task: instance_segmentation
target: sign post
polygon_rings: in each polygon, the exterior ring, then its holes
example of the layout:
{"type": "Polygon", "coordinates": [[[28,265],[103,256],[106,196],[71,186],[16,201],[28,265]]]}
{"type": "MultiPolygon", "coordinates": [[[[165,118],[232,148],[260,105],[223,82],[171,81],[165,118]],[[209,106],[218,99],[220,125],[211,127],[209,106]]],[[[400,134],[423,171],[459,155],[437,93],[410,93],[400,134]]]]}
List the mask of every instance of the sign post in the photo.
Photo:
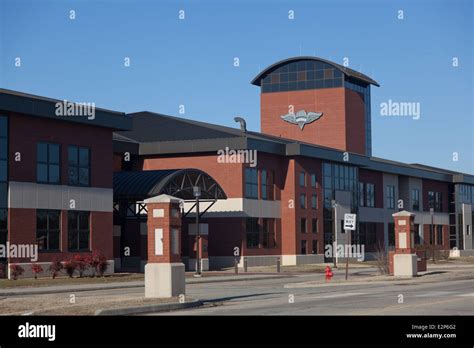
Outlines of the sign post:
{"type": "Polygon", "coordinates": [[[349,235],[351,230],[352,231],[356,229],[356,214],[347,214],[347,212],[344,216],[344,228],[346,235],[346,245],[344,248],[344,250],[346,254],[346,267],[345,278],[347,281],[348,277],[349,261],[349,256],[347,252],[347,246],[348,244],[350,248],[349,239],[349,235]]]}

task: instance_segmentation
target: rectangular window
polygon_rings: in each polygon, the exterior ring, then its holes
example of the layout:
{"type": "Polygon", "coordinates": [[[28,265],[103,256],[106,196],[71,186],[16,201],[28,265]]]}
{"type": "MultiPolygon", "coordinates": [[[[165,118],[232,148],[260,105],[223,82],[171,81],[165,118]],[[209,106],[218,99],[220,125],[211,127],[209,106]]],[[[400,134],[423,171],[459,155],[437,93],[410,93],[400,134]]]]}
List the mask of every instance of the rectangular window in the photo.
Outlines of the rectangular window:
{"type": "Polygon", "coordinates": [[[419,211],[420,207],[420,193],[419,189],[412,189],[412,207],[413,211],[419,211]]]}
{"type": "Polygon", "coordinates": [[[395,209],[395,187],[390,185],[387,185],[386,188],[386,208],[389,209],[395,209]]]}
{"type": "Polygon", "coordinates": [[[89,251],[90,242],[90,212],[84,211],[68,211],[68,247],[69,251],[89,251]]]}
{"type": "MultiPolygon", "coordinates": [[[[6,209],[0,209],[0,245],[6,245],[7,239],[7,228],[8,222],[7,224],[8,214],[8,210],[6,209]]],[[[0,260],[4,260],[7,258],[4,258],[0,257],[0,260]]]]}
{"type": "Polygon", "coordinates": [[[312,232],[313,234],[317,234],[318,230],[318,228],[317,224],[318,220],[316,219],[312,219],[312,232]]]}
{"type": "Polygon", "coordinates": [[[305,240],[301,241],[301,254],[305,255],[306,253],[307,255],[307,242],[308,241],[305,240]]]}
{"type": "Polygon", "coordinates": [[[90,186],[90,151],[88,148],[75,146],[68,146],[68,185],[79,186],[90,186]]]}
{"type": "Polygon", "coordinates": [[[434,244],[434,237],[435,239],[434,232],[434,225],[429,225],[429,244],[432,245],[434,244]]]}
{"type": "Polygon", "coordinates": [[[440,225],[435,226],[437,227],[437,243],[438,245],[442,245],[443,243],[443,227],[444,226],[440,225]]]}
{"type": "Polygon", "coordinates": [[[306,232],[307,234],[306,218],[301,218],[300,223],[300,232],[305,234],[306,232]]]}
{"type": "Polygon", "coordinates": [[[359,187],[358,191],[359,197],[359,205],[360,207],[364,207],[365,205],[365,184],[361,182],[359,182],[359,187]]]}
{"type": "MultiPolygon", "coordinates": [[[[7,187],[8,173],[8,118],[5,116],[0,116],[0,208],[7,208],[8,204],[8,191],[7,187]]],[[[2,238],[0,235],[0,241],[2,238]]],[[[6,231],[5,234],[6,237],[6,231]]]]}
{"type": "Polygon", "coordinates": [[[246,169],[245,167],[245,197],[248,198],[254,199],[258,199],[258,170],[255,168],[251,168],[247,167],[246,169]]]}
{"type": "Polygon", "coordinates": [[[60,144],[44,143],[37,143],[37,181],[40,183],[49,183],[58,184],[60,181],[60,144]]]}
{"type": "Polygon", "coordinates": [[[303,209],[307,208],[306,207],[306,194],[302,193],[304,194],[300,194],[300,207],[303,209]]]}
{"type": "Polygon", "coordinates": [[[316,174],[311,174],[311,187],[316,188],[317,186],[316,174]]]}
{"type": "Polygon", "coordinates": [[[395,246],[395,224],[393,223],[388,223],[388,241],[389,246],[395,246]]]}
{"type": "Polygon", "coordinates": [[[259,231],[258,218],[247,218],[246,221],[246,244],[247,248],[258,248],[259,246],[259,231]]]}
{"type": "Polygon", "coordinates": [[[306,176],[304,171],[303,170],[300,174],[300,187],[305,187],[306,185],[306,176]]]}
{"type": "Polygon", "coordinates": [[[442,192],[430,191],[428,193],[428,204],[429,208],[433,208],[435,212],[441,212],[442,210],[442,192]]]}
{"type": "Polygon", "coordinates": [[[38,251],[58,251],[60,248],[60,210],[37,210],[37,222],[36,239],[38,246],[38,251]]]}
{"type": "Polygon", "coordinates": [[[420,245],[421,243],[420,235],[419,230],[419,224],[415,224],[414,227],[414,245],[420,245]]]}
{"type": "Polygon", "coordinates": [[[312,195],[312,199],[311,203],[312,209],[317,209],[317,195],[315,194],[312,195]]]}
{"type": "Polygon", "coordinates": [[[267,200],[267,171],[264,169],[262,169],[261,172],[261,196],[263,200],[267,200]]]}
{"type": "Polygon", "coordinates": [[[317,254],[317,240],[312,240],[312,254],[317,254]]]}
{"type": "Polygon", "coordinates": [[[261,196],[263,200],[272,200],[274,199],[274,195],[273,190],[274,190],[273,177],[273,173],[274,172],[263,169],[261,172],[261,196]]]}
{"type": "Polygon", "coordinates": [[[371,208],[375,207],[375,185],[370,183],[366,183],[366,206],[371,208]]]}

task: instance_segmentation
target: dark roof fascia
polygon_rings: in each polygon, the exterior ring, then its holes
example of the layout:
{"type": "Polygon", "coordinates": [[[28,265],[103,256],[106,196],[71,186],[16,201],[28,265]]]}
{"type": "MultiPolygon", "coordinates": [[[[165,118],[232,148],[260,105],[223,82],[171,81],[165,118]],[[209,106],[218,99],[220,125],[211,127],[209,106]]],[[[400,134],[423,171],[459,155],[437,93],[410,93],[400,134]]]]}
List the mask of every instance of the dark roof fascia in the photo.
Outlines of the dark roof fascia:
{"type": "Polygon", "coordinates": [[[139,148],[140,144],[139,143],[129,142],[125,141],[113,140],[113,149],[114,153],[123,153],[128,152],[133,155],[138,155],[139,153],[139,148]]]}
{"type": "Polygon", "coordinates": [[[462,174],[457,174],[453,175],[453,182],[456,184],[469,184],[474,185],[474,175],[462,174]]]}
{"type": "Polygon", "coordinates": [[[63,121],[101,127],[109,128],[117,130],[132,130],[132,119],[124,113],[99,108],[95,107],[95,117],[92,121],[85,116],[58,116],[55,114],[56,108],[56,103],[64,101],[55,99],[37,96],[15,91],[4,89],[0,89],[0,110],[7,112],[11,112],[33,116],[42,117],[59,121],[63,121]]]}
{"type": "Polygon", "coordinates": [[[221,149],[225,149],[225,147],[229,147],[231,149],[247,149],[247,142],[245,137],[233,137],[231,138],[202,139],[179,141],[155,142],[148,142],[140,143],[139,150],[139,155],[150,155],[173,154],[193,153],[210,152],[216,152],[221,149]]]}
{"type": "Polygon", "coordinates": [[[293,61],[305,60],[309,60],[318,61],[331,65],[342,72],[344,75],[360,81],[362,81],[368,84],[372,84],[378,87],[380,86],[376,81],[372,79],[368,76],[357,71],[343,66],[339,64],[333,62],[322,58],[311,56],[298,56],[285,59],[277,62],[269,66],[260,72],[250,83],[257,86],[261,85],[260,81],[262,77],[274,69],[281,65],[289,63],[293,61]]]}

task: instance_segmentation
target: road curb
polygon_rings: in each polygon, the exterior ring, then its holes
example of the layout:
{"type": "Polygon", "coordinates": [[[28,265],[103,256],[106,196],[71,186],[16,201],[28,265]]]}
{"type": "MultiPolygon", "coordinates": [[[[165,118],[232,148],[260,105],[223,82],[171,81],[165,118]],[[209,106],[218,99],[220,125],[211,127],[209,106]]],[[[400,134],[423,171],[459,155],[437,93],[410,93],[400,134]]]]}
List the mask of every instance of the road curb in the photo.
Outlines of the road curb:
{"type": "Polygon", "coordinates": [[[100,309],[95,312],[95,316],[118,316],[138,314],[152,313],[170,311],[198,307],[203,305],[203,301],[199,300],[189,301],[191,302],[179,303],[168,303],[151,305],[135,307],[119,308],[115,309],[100,309]]]}
{"type": "MultiPolygon", "coordinates": [[[[98,287],[99,286],[86,286],[74,288],[64,289],[42,290],[38,287],[36,291],[30,290],[32,291],[10,292],[9,291],[3,292],[0,291],[0,296],[3,297],[21,296],[30,295],[42,295],[46,294],[67,293],[74,292],[91,291],[112,290],[116,289],[135,288],[139,288],[144,287],[144,282],[141,284],[130,284],[114,285],[98,287]]],[[[292,275],[278,275],[274,276],[246,277],[231,279],[213,279],[194,281],[186,282],[186,284],[203,284],[208,283],[227,282],[242,281],[257,280],[272,279],[289,278],[294,276],[292,275]]],[[[199,279],[205,279],[204,277],[199,279]]]]}

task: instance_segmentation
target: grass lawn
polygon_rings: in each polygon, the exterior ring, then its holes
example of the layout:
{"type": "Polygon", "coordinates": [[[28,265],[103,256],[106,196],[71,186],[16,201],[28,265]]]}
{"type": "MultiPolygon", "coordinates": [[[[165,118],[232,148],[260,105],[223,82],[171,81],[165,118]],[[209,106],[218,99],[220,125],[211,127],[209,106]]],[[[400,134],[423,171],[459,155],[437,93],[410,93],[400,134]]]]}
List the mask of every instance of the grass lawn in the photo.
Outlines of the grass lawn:
{"type": "Polygon", "coordinates": [[[144,274],[136,273],[115,273],[117,274],[108,275],[101,277],[85,277],[81,278],[77,277],[71,278],[67,276],[60,276],[55,279],[45,277],[36,279],[32,278],[18,279],[16,280],[0,279],[0,289],[19,287],[34,287],[49,286],[64,285],[87,284],[95,284],[119,282],[136,281],[144,280],[144,274]]]}

